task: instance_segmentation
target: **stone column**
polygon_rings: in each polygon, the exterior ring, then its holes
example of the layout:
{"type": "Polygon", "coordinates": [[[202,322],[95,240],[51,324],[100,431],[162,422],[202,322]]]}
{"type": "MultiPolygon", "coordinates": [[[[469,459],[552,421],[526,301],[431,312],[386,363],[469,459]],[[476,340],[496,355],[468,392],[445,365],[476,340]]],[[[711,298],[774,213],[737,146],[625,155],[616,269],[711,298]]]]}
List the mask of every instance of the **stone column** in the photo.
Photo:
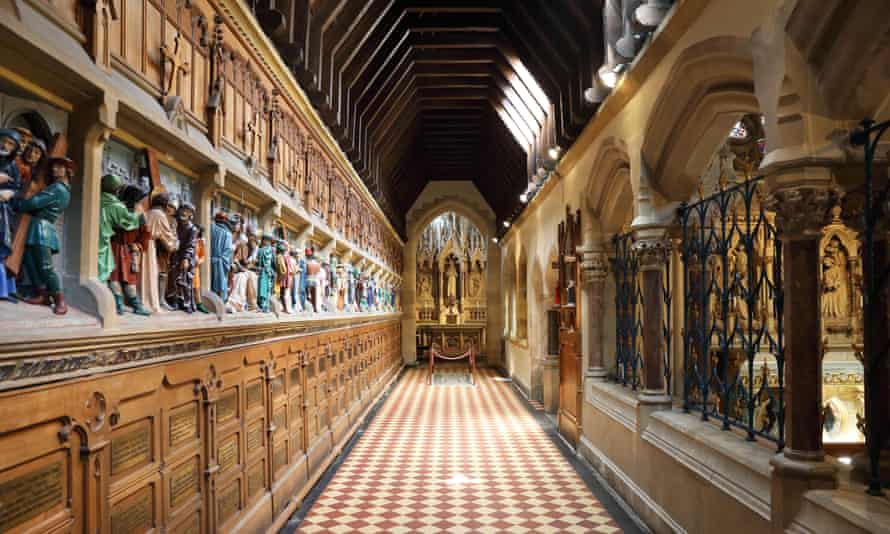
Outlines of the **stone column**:
{"type": "Polygon", "coordinates": [[[669,405],[671,400],[667,393],[666,383],[664,373],[665,369],[664,358],[666,340],[664,340],[662,327],[665,316],[663,293],[664,267],[671,253],[672,245],[661,230],[656,233],[650,231],[639,237],[632,247],[638,258],[639,269],[642,277],[642,303],[643,324],[642,331],[643,361],[643,387],[640,397],[643,402],[669,405]]]}
{"type": "Polygon", "coordinates": [[[820,278],[820,257],[819,242],[826,217],[836,198],[828,186],[806,186],[782,189],[771,192],[770,207],[776,211],[776,229],[782,244],[782,270],[784,294],[784,339],[785,351],[786,447],[784,453],[786,457],[804,461],[821,461],[824,457],[821,420],[822,396],[822,342],[819,334],[822,330],[820,278]]]}
{"type": "Polygon", "coordinates": [[[583,313],[588,316],[587,367],[585,373],[585,377],[601,380],[606,379],[607,373],[604,361],[603,337],[604,333],[604,318],[606,311],[604,305],[604,299],[605,283],[608,272],[608,256],[603,250],[583,250],[582,255],[582,261],[581,266],[583,274],[582,299],[583,303],[583,313]]]}
{"type": "Polygon", "coordinates": [[[772,459],[774,474],[772,482],[772,521],[776,531],[782,531],[798,512],[803,493],[812,489],[827,489],[836,487],[836,467],[824,461],[821,418],[822,396],[822,368],[821,325],[819,244],[822,229],[830,209],[837,202],[832,189],[833,178],[831,170],[825,167],[805,167],[780,170],[767,176],[768,207],[776,212],[777,233],[782,245],[782,269],[784,296],[783,325],[785,353],[785,423],[786,443],[783,452],[772,459]]]}

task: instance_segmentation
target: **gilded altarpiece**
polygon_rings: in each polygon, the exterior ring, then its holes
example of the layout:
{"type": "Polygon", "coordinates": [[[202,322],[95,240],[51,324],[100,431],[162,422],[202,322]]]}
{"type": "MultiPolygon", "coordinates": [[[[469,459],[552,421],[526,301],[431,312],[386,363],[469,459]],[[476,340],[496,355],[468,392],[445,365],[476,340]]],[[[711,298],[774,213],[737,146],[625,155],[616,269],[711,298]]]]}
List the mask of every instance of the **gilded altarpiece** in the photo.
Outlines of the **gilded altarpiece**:
{"type": "Polygon", "coordinates": [[[478,350],[485,345],[485,326],[487,318],[487,242],[479,230],[468,219],[453,212],[447,212],[434,219],[424,231],[418,244],[417,259],[417,326],[421,345],[437,344],[441,349],[449,352],[460,351],[473,344],[478,350]]]}

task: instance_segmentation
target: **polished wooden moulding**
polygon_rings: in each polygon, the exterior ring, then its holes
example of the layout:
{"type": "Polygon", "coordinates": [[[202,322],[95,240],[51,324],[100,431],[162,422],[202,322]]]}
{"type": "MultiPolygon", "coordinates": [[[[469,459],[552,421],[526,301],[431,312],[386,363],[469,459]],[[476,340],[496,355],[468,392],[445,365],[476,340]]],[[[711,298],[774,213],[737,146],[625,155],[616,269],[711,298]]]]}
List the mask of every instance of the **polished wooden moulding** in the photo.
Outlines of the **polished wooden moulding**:
{"type": "Polygon", "coordinates": [[[105,532],[260,532],[275,530],[305,495],[351,434],[372,402],[401,366],[399,321],[392,320],[259,343],[236,350],[225,349],[203,356],[6,392],[0,395],[0,532],[36,531],[105,532]]]}

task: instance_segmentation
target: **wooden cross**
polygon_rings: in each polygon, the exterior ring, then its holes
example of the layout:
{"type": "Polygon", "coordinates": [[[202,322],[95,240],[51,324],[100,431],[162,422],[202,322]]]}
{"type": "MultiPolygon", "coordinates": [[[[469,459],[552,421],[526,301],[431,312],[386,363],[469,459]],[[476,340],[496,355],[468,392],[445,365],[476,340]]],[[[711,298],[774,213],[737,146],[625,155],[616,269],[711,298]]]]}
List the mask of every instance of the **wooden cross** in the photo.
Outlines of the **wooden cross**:
{"type": "Polygon", "coordinates": [[[179,72],[186,75],[190,73],[190,69],[189,62],[182,57],[183,53],[183,48],[181,45],[181,34],[179,32],[174,38],[174,43],[172,50],[166,43],[162,45],[161,52],[164,59],[164,64],[169,63],[171,67],[169,76],[163,89],[163,95],[166,96],[170,95],[173,89],[173,82],[177,79],[179,72]]]}

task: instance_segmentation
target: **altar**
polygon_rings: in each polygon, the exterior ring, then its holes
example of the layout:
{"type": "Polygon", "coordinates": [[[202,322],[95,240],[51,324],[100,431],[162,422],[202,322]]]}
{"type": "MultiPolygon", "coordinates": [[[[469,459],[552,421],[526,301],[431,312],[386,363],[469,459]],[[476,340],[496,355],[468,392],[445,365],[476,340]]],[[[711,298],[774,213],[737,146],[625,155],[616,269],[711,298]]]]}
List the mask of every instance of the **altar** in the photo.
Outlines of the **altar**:
{"type": "Polygon", "coordinates": [[[485,358],[483,353],[486,341],[486,330],[484,325],[462,325],[458,326],[440,325],[418,325],[417,330],[417,345],[422,349],[418,351],[418,358],[428,358],[427,349],[434,344],[442,351],[448,353],[455,353],[473,346],[479,359],[485,358]]]}

